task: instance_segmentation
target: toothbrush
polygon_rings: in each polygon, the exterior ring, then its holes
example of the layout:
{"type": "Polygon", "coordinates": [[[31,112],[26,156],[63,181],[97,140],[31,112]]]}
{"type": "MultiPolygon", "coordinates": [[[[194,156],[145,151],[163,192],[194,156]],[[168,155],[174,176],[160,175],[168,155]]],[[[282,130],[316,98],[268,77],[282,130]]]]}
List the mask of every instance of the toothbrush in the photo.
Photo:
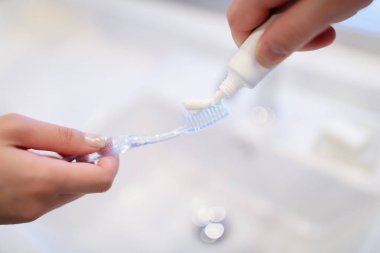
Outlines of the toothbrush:
{"type": "Polygon", "coordinates": [[[189,113],[187,112],[183,114],[183,125],[169,132],[147,136],[121,136],[110,138],[109,139],[105,147],[98,151],[90,154],[66,157],[62,159],[69,162],[83,162],[94,163],[104,156],[118,155],[130,149],[165,141],[184,135],[195,133],[213,125],[229,115],[225,107],[220,103],[217,104],[195,113],[189,113]]]}
{"type": "Polygon", "coordinates": [[[226,78],[219,87],[214,96],[210,99],[203,100],[197,99],[186,100],[184,104],[188,112],[184,116],[184,125],[169,132],[148,136],[121,136],[110,138],[106,146],[97,152],[86,155],[64,157],[63,159],[70,162],[86,162],[93,163],[105,156],[120,154],[130,149],[146,145],[160,142],[172,139],[180,136],[198,132],[201,130],[214,124],[228,115],[227,111],[221,103],[223,99],[232,97],[239,90],[244,87],[254,88],[273,68],[266,68],[259,64],[255,58],[253,51],[266,28],[275,20],[277,15],[272,15],[265,23],[254,31],[252,33],[241,46],[239,50],[233,55],[228,65],[228,73],[226,78]]]}

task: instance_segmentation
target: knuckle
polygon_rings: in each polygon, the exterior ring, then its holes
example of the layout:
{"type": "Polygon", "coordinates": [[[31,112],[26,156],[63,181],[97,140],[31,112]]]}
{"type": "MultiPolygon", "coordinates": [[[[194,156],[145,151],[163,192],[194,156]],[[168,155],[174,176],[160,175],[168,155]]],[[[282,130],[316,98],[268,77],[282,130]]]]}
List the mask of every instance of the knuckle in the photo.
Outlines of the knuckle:
{"type": "Polygon", "coordinates": [[[70,128],[64,127],[57,127],[58,135],[63,144],[66,145],[70,144],[73,140],[74,136],[74,130],[70,128]]]}
{"type": "Polygon", "coordinates": [[[1,116],[1,122],[2,122],[1,126],[2,132],[9,134],[19,135],[25,132],[25,125],[26,117],[23,116],[15,113],[10,113],[12,114],[7,114],[3,116],[1,116]]]}

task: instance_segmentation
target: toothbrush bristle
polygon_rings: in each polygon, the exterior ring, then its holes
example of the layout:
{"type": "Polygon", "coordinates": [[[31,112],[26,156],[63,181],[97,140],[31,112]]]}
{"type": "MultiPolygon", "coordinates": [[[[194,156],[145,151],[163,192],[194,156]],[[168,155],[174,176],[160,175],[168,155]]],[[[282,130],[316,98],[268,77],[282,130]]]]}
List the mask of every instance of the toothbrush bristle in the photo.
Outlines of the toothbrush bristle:
{"type": "Polygon", "coordinates": [[[194,131],[198,131],[210,126],[214,124],[227,116],[228,116],[228,112],[224,106],[220,103],[217,104],[212,106],[211,106],[196,113],[192,114],[188,113],[184,115],[184,120],[189,130],[194,131]]]}

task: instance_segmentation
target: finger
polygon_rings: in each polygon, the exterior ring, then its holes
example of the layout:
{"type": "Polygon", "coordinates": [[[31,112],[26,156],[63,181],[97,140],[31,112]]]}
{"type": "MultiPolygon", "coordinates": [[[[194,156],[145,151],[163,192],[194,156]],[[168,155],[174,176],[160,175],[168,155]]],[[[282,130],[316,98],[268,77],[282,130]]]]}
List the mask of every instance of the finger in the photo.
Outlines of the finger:
{"type": "Polygon", "coordinates": [[[284,4],[290,0],[268,0],[264,1],[256,0],[234,0],[229,7],[227,12],[227,16],[233,38],[238,47],[240,46],[256,27],[260,26],[269,16],[271,9],[275,8],[284,4]]]}
{"type": "Polygon", "coordinates": [[[11,114],[2,117],[4,122],[0,133],[1,137],[7,140],[9,145],[31,149],[36,149],[54,151],[63,154],[85,154],[94,152],[105,146],[106,142],[105,138],[103,138],[97,135],[89,134],[85,134],[77,130],[43,122],[22,116],[21,115],[11,114]]]}
{"type": "Polygon", "coordinates": [[[79,194],[103,192],[107,191],[112,185],[114,179],[117,173],[119,162],[117,157],[106,157],[101,159],[98,164],[80,163],[72,163],[37,155],[33,153],[15,148],[8,148],[7,162],[14,169],[16,174],[19,168],[25,168],[22,172],[22,177],[29,181],[37,190],[41,196],[46,196],[60,194],[79,194]]]}
{"type": "Polygon", "coordinates": [[[328,28],[330,24],[344,19],[355,13],[355,8],[360,8],[362,5],[354,3],[364,1],[349,1],[353,4],[342,9],[341,4],[331,3],[327,0],[316,1],[312,0],[305,0],[303,1],[298,1],[291,7],[283,13],[279,15],[277,19],[269,26],[260,39],[256,51],[256,58],[264,67],[272,67],[281,62],[293,52],[300,49],[318,35],[328,28]]]}
{"type": "Polygon", "coordinates": [[[85,163],[70,163],[62,161],[57,160],[55,161],[60,163],[57,166],[58,174],[61,178],[60,182],[58,183],[59,187],[59,192],[63,193],[72,194],[97,193],[107,191],[112,185],[114,179],[117,173],[119,162],[118,157],[109,157],[105,157],[100,160],[97,165],[85,163]]]}
{"type": "Polygon", "coordinates": [[[314,38],[299,50],[302,51],[307,51],[319,49],[325,47],[329,45],[334,41],[336,37],[336,33],[334,29],[330,26],[329,28],[314,38]]]}

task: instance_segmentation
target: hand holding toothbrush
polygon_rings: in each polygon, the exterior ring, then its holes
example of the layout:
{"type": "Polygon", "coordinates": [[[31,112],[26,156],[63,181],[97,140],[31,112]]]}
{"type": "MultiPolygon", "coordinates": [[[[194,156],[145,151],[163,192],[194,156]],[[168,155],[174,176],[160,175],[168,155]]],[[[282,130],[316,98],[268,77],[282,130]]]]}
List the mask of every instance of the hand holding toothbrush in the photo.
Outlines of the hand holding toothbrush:
{"type": "Polygon", "coordinates": [[[60,159],[38,155],[27,150],[30,149],[54,151],[63,155],[92,153],[105,146],[106,141],[98,136],[86,135],[79,131],[42,122],[18,115],[10,114],[0,117],[0,224],[9,224],[33,221],[45,213],[74,200],[88,193],[103,192],[109,189],[117,172],[118,162],[117,157],[104,157],[97,164],[81,163],[71,163],[60,159]]]}
{"type": "Polygon", "coordinates": [[[278,64],[295,51],[306,50],[313,50],[325,47],[332,43],[335,38],[335,32],[331,24],[343,21],[356,14],[356,12],[370,4],[373,0],[301,0],[297,1],[291,0],[234,0],[230,6],[227,14],[233,38],[239,47],[256,27],[260,26],[269,16],[272,10],[291,3],[291,6],[284,11],[266,30],[258,42],[256,49],[256,57],[259,63],[265,67],[269,68],[278,64]]]}

